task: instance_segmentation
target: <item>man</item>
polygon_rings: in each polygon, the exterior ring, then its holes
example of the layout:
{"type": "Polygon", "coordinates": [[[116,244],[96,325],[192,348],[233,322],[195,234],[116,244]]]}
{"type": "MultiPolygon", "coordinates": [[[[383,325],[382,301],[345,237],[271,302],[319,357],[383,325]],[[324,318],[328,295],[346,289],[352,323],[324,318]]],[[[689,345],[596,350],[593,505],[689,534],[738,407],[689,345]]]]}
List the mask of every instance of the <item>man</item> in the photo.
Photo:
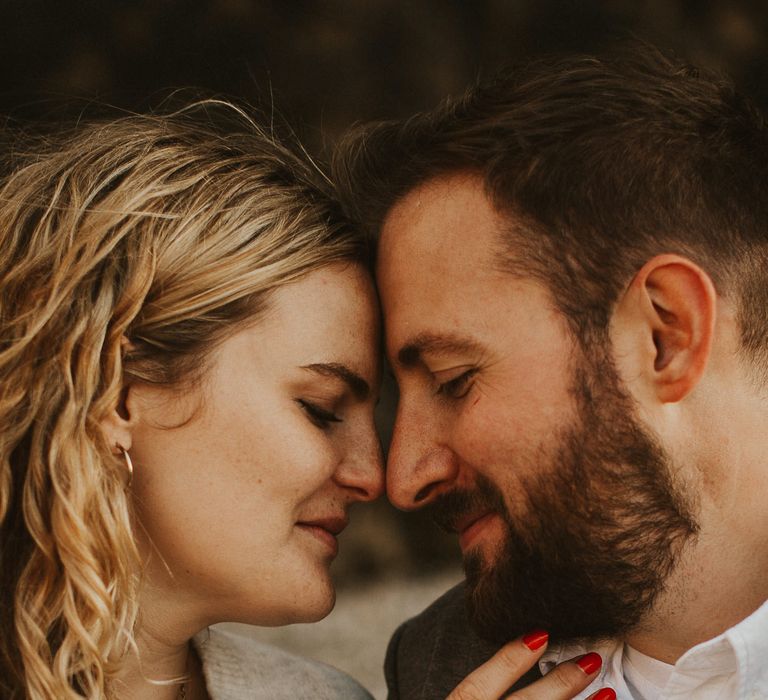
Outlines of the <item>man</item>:
{"type": "Polygon", "coordinates": [[[768,132],[761,115],[724,80],[690,68],[642,46],[623,55],[532,62],[410,121],[377,125],[348,140],[335,167],[351,212],[379,235],[377,274],[385,320],[387,353],[401,392],[387,472],[389,498],[401,509],[430,508],[439,524],[458,534],[465,561],[467,582],[398,630],[390,645],[386,669],[392,698],[443,698],[458,680],[505,641],[538,627],[551,635],[540,669],[595,648],[604,658],[600,675],[580,698],[607,684],[623,699],[768,698],[768,279],[768,132]]]}

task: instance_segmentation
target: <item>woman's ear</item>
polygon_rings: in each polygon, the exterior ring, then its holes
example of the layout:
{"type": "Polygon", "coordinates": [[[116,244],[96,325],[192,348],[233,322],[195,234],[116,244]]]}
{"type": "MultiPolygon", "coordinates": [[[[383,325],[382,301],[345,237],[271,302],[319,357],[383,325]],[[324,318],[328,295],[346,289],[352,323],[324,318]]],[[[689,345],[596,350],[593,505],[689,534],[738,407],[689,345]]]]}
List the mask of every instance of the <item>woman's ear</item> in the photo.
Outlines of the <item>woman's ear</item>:
{"type": "MultiPolygon", "coordinates": [[[[116,454],[122,450],[129,451],[132,444],[132,430],[135,419],[128,405],[132,408],[133,401],[129,401],[129,397],[132,393],[130,384],[125,384],[121,390],[117,403],[110,412],[101,422],[101,428],[107,442],[116,454]]],[[[132,348],[130,340],[123,335],[120,341],[120,352],[125,353],[132,348]]]]}
{"type": "Polygon", "coordinates": [[[132,444],[132,434],[135,418],[128,407],[134,402],[128,400],[132,390],[129,384],[122,389],[117,403],[110,412],[101,422],[101,428],[107,442],[117,454],[122,450],[129,451],[132,444]]]}
{"type": "Polygon", "coordinates": [[[611,334],[617,362],[625,382],[643,382],[645,395],[649,393],[662,403],[672,403],[680,401],[691,392],[703,374],[710,356],[716,317],[717,295],[710,277],[699,267],[687,258],[670,253],[653,257],[639,271],[617,304],[612,319],[611,334]]]}

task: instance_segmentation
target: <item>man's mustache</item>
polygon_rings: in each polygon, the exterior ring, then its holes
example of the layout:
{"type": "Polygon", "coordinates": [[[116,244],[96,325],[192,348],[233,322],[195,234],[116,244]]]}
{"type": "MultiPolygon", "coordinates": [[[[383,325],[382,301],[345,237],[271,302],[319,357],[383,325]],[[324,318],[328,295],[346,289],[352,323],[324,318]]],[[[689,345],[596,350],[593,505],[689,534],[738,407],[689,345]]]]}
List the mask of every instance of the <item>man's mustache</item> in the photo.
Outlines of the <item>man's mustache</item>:
{"type": "Polygon", "coordinates": [[[438,526],[448,532],[455,533],[460,530],[460,524],[478,514],[488,512],[496,512],[506,519],[507,511],[502,494],[495,485],[483,476],[478,476],[473,489],[463,489],[457,488],[436,497],[434,501],[425,507],[425,510],[438,526]]]}

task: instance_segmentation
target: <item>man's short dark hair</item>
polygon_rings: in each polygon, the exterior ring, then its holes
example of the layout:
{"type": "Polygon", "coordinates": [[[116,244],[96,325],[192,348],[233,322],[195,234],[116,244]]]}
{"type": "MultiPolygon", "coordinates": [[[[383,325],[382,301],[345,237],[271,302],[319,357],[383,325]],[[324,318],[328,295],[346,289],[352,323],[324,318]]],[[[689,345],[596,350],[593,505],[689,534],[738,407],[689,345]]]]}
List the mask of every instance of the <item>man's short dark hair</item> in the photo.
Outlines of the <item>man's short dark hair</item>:
{"type": "Polygon", "coordinates": [[[605,334],[613,304],[644,261],[662,252],[677,252],[706,268],[719,292],[737,303],[744,349],[768,370],[768,134],[762,114],[723,77],[688,65],[645,45],[632,45],[604,57],[580,56],[536,60],[476,85],[461,97],[405,121],[378,123],[352,133],[341,145],[334,163],[335,176],[351,216],[375,233],[396,200],[421,183],[438,176],[461,171],[473,171],[483,178],[490,199],[509,222],[499,259],[506,270],[544,281],[581,341],[605,334]]]}

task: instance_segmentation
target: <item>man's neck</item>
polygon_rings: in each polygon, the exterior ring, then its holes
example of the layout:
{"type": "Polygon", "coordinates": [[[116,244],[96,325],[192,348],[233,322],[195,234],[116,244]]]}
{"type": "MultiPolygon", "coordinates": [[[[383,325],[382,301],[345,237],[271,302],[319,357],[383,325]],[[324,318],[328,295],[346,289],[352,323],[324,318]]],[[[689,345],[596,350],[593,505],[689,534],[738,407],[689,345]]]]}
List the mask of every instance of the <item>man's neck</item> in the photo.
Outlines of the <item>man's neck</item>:
{"type": "Polygon", "coordinates": [[[624,639],[630,646],[653,658],[673,664],[689,649],[721,634],[747,617],[768,599],[768,553],[755,548],[748,540],[735,537],[732,529],[721,523],[714,536],[707,536],[704,529],[696,541],[689,544],[650,613],[642,624],[624,639]]]}
{"type": "MultiPolygon", "coordinates": [[[[684,545],[679,558],[648,615],[625,640],[643,654],[674,664],[689,649],[721,634],[751,614],[768,599],[768,509],[764,506],[768,491],[768,444],[764,437],[768,432],[768,398],[765,391],[743,374],[743,367],[733,361],[736,345],[724,345],[707,382],[702,381],[689,406],[667,416],[666,433],[660,437],[670,453],[675,478],[686,494],[693,494],[690,503],[699,526],[699,533],[684,545]]],[[[731,333],[735,344],[738,337],[735,330],[731,333]]]]}

